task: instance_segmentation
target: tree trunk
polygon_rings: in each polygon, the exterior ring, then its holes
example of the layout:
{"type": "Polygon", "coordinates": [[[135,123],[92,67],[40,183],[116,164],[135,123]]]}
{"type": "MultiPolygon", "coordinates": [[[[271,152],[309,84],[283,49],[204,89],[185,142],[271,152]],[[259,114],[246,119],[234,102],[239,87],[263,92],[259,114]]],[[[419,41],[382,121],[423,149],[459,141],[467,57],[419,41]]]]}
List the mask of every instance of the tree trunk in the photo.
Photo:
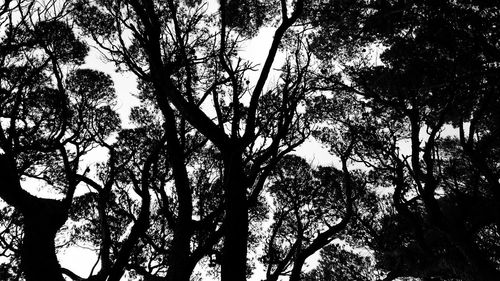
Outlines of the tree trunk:
{"type": "Polygon", "coordinates": [[[66,219],[65,213],[63,210],[61,202],[53,200],[34,198],[30,208],[23,213],[24,219],[24,236],[21,251],[21,265],[27,281],[64,281],[59,263],[56,256],[55,243],[55,237],[57,232],[64,223],[66,219]]]}
{"type": "Polygon", "coordinates": [[[302,268],[305,262],[305,258],[299,256],[294,262],[294,263],[291,274],[289,280],[290,281],[300,281],[301,279],[302,268]]]}
{"type": "Polygon", "coordinates": [[[2,183],[0,183],[0,197],[23,214],[24,231],[24,235],[20,253],[21,255],[21,268],[25,276],[26,281],[65,281],[62,275],[61,268],[56,255],[54,240],[57,232],[65,222],[67,218],[67,210],[61,201],[39,198],[28,193],[21,188],[17,174],[15,161],[11,158],[0,154],[0,172],[2,183]]]}
{"type": "Polygon", "coordinates": [[[248,229],[248,209],[246,197],[246,189],[245,178],[242,165],[241,154],[234,155],[226,160],[224,164],[225,168],[224,183],[225,199],[224,238],[224,244],[222,253],[221,276],[221,281],[242,281],[246,280],[246,273],[248,229]]]}
{"type": "Polygon", "coordinates": [[[169,265],[169,270],[168,272],[165,280],[170,281],[189,281],[192,273],[194,270],[196,263],[191,262],[188,258],[177,259],[177,256],[173,256],[174,261],[170,262],[169,265]]]}
{"type": "MultiPolygon", "coordinates": [[[[193,234],[192,223],[193,202],[191,186],[186,168],[186,161],[184,153],[184,146],[177,136],[178,129],[176,123],[176,118],[172,109],[167,103],[162,105],[162,111],[165,119],[166,129],[167,150],[169,155],[169,160],[173,173],[178,201],[178,214],[174,229],[174,234],[170,249],[169,258],[168,262],[169,266],[166,278],[167,281],[189,281],[195,266],[191,259],[191,239],[193,234]]],[[[184,134],[181,129],[182,135],[184,134]]]]}
{"type": "Polygon", "coordinates": [[[190,254],[191,253],[190,249],[191,233],[190,229],[185,229],[190,226],[177,226],[174,234],[174,238],[172,242],[172,248],[170,249],[169,268],[166,277],[166,281],[189,281],[192,273],[196,264],[191,261],[190,254]]]}

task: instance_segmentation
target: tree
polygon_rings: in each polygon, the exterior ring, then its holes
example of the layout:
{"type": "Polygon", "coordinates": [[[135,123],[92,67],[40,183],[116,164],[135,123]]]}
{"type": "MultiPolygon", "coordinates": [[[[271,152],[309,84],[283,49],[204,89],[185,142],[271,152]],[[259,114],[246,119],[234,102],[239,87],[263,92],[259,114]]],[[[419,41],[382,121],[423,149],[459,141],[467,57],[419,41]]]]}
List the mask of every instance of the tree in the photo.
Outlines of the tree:
{"type": "Polygon", "coordinates": [[[393,202],[398,214],[396,219],[386,226],[394,231],[398,229],[409,234],[399,244],[403,250],[396,256],[402,263],[385,263],[392,271],[386,279],[390,280],[400,276],[411,276],[427,278],[462,278],[468,280],[490,280],[498,278],[496,266],[496,256],[486,252],[482,239],[497,235],[495,226],[498,219],[498,213],[493,204],[498,180],[490,168],[496,165],[495,129],[489,125],[491,120],[496,120],[496,115],[485,103],[492,105],[497,103],[497,82],[489,77],[498,70],[490,63],[497,60],[497,49],[494,42],[499,33],[490,29],[488,22],[494,21],[498,7],[491,2],[477,1],[468,3],[417,1],[386,1],[384,6],[379,6],[365,21],[366,30],[382,39],[387,46],[381,57],[383,65],[367,69],[353,69],[353,91],[364,97],[379,128],[375,127],[366,142],[373,152],[374,158],[365,156],[368,165],[375,163],[382,182],[387,181],[386,185],[394,188],[393,202]],[[480,148],[484,138],[489,139],[487,149],[492,152],[486,158],[480,148]],[[440,136],[443,131],[451,131],[453,127],[458,128],[451,137],[440,136]],[[470,125],[468,138],[464,124],[470,125]],[[477,147],[474,155],[470,147],[477,147]],[[478,7],[483,8],[485,12],[478,12],[478,7]],[[488,116],[490,121],[481,118],[488,116]],[[416,260],[409,259],[416,256],[416,260]]]}
{"type": "Polygon", "coordinates": [[[3,279],[22,279],[14,271],[21,267],[26,280],[63,280],[62,274],[74,280],[116,280],[139,277],[145,280],[189,280],[197,265],[221,268],[221,280],[245,280],[252,272],[253,254],[263,244],[268,281],[290,273],[290,280],[358,278],[364,280],[400,278],[487,280],[499,279],[499,217],[498,132],[498,34],[498,4],[492,1],[333,1],[218,1],[90,1],[36,3],[6,0],[0,7],[0,164],[3,180],[0,196],[8,205],[0,208],[0,253],[12,262],[0,267],[3,279]],[[138,80],[140,105],[131,109],[130,124],[121,130],[117,114],[113,111],[115,96],[109,75],[80,67],[89,49],[79,36],[88,36],[118,69],[133,72],[138,80]],[[69,247],[81,243],[94,248],[98,261],[86,279],[60,267],[55,254],[62,227],[69,247]],[[340,161],[336,167],[311,167],[305,159],[287,154],[312,137],[323,144],[340,161]],[[263,65],[242,58],[242,48],[266,26],[276,29],[263,65]],[[306,275],[302,270],[306,259],[323,248],[319,267],[306,275]],[[372,264],[358,255],[359,249],[369,247],[377,263],[372,264]],[[96,148],[106,152],[97,163],[89,162],[88,153],[96,148]],[[259,229],[270,213],[273,217],[268,234],[259,229]],[[273,68],[282,53],[284,58],[277,68],[273,68]],[[367,274],[376,265],[377,276],[367,274]],[[80,186],[89,190],[75,195],[80,186]],[[332,244],[334,237],[344,241],[332,244]]]}
{"type": "Polygon", "coordinates": [[[307,258],[331,242],[347,225],[353,210],[353,190],[356,184],[351,178],[351,173],[347,170],[346,163],[342,172],[331,167],[321,167],[313,170],[304,159],[297,156],[286,156],[273,173],[273,183],[270,189],[274,199],[274,206],[275,210],[265,256],[263,258],[267,268],[267,280],[276,280],[286,272],[290,271],[290,280],[300,280],[303,266],[307,258]]]}
{"type": "MultiPolygon", "coordinates": [[[[353,1],[343,6],[357,6],[363,8],[346,12],[346,24],[351,18],[360,23],[354,29],[338,28],[335,22],[326,20],[318,24],[320,31],[314,41],[317,46],[316,53],[322,60],[327,88],[348,90],[365,104],[367,118],[358,131],[363,133],[361,150],[357,152],[359,158],[372,172],[377,186],[393,189],[392,198],[397,215],[386,215],[381,228],[375,227],[375,236],[382,243],[373,247],[379,250],[380,266],[391,271],[385,280],[391,280],[400,276],[412,276],[424,278],[458,278],[468,280],[492,280],[498,278],[496,251],[486,252],[484,243],[497,235],[498,210],[493,206],[499,177],[493,171],[498,162],[496,155],[496,111],[488,108],[497,104],[498,94],[498,82],[490,78],[497,72],[498,48],[498,31],[489,23],[497,21],[498,5],[490,1],[471,1],[464,3],[449,1],[377,1],[364,5],[353,1]],[[384,46],[371,47],[382,53],[380,66],[378,57],[364,62],[344,55],[363,48],[369,54],[370,45],[364,45],[375,39],[384,46]],[[346,71],[338,75],[327,68],[339,63],[346,71]],[[345,51],[340,53],[330,50],[330,46],[342,46],[345,51]],[[370,66],[370,61],[375,61],[376,66],[370,66]]],[[[344,10],[324,11],[333,18],[344,10]]],[[[487,242],[489,248],[496,249],[497,245],[487,242]]]]}
{"type": "Polygon", "coordinates": [[[83,30],[94,38],[116,63],[135,73],[139,79],[151,85],[151,98],[161,111],[162,117],[168,127],[168,145],[174,145],[168,150],[176,155],[169,160],[175,176],[176,193],[179,199],[177,223],[170,254],[176,256],[175,264],[169,265],[169,272],[178,279],[188,280],[190,272],[182,266],[189,263],[192,217],[192,195],[187,187],[183,149],[175,149],[176,138],[175,114],[179,115],[207,139],[220,155],[223,168],[221,180],[224,202],[222,265],[222,280],[242,280],[246,278],[249,210],[255,203],[269,173],[281,157],[302,142],[307,134],[306,126],[297,109],[308,90],[307,81],[308,57],[302,50],[302,45],[292,48],[297,50],[283,70],[283,79],[274,89],[264,90],[274,60],[285,33],[298,19],[304,6],[303,1],[295,1],[290,8],[287,2],[267,4],[259,2],[232,1],[228,3],[221,0],[216,22],[210,22],[204,5],[197,1],[143,2],[139,1],[113,2],[99,2],[79,1],[74,10],[75,18],[83,30]],[[268,55],[256,84],[251,86],[244,75],[255,67],[239,58],[237,50],[241,39],[265,22],[256,11],[270,10],[281,7],[281,22],[278,26],[268,55]],[[243,15],[252,18],[250,25],[241,26],[242,22],[229,20],[243,15]]]}
{"type": "Polygon", "coordinates": [[[321,256],[318,267],[306,274],[304,279],[309,281],[318,280],[332,281],[343,280],[367,281],[370,280],[378,280],[379,276],[378,272],[369,256],[364,256],[358,253],[354,253],[343,247],[341,245],[331,244],[323,249],[321,252],[321,256]]]}
{"type": "Polygon", "coordinates": [[[45,7],[29,1],[6,1],[1,8],[2,37],[0,44],[1,67],[0,102],[0,114],[2,121],[0,132],[0,168],[3,180],[0,196],[5,202],[15,208],[14,212],[22,216],[22,245],[14,240],[7,242],[12,252],[21,257],[20,265],[27,280],[64,280],[56,256],[54,240],[57,232],[66,221],[78,183],[77,173],[81,172],[81,160],[87,152],[102,144],[107,137],[118,128],[118,117],[111,107],[114,96],[111,79],[102,73],[76,68],[81,64],[88,50],[87,46],[75,36],[70,26],[61,20],[64,13],[64,2],[62,11],[54,13],[55,2],[51,2],[45,7]],[[34,190],[29,188],[26,179],[36,179],[43,182],[42,193],[33,195],[34,190]],[[63,75],[66,69],[71,73],[67,76],[63,75]]]}

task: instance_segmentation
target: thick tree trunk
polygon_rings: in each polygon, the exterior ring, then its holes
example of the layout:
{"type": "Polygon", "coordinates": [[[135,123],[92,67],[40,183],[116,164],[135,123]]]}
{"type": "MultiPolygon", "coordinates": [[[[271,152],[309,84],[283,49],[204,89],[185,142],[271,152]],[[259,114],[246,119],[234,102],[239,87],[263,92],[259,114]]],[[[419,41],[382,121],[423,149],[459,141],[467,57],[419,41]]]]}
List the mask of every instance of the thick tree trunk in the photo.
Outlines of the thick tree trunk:
{"type": "Polygon", "coordinates": [[[190,256],[190,249],[191,231],[185,226],[175,226],[179,228],[175,230],[173,242],[172,243],[172,247],[170,250],[170,256],[172,257],[169,261],[169,267],[166,278],[167,281],[189,281],[192,273],[196,264],[191,261],[190,256]]]}
{"type": "Polygon", "coordinates": [[[225,180],[224,184],[225,192],[225,210],[226,212],[224,220],[224,244],[222,253],[221,276],[221,281],[242,281],[246,280],[246,273],[248,229],[248,209],[246,195],[246,187],[241,158],[241,155],[236,155],[225,161],[225,180]]]}
{"type": "Polygon", "coordinates": [[[23,214],[24,230],[24,235],[21,250],[21,268],[27,281],[64,281],[62,274],[60,265],[57,259],[54,240],[57,232],[65,222],[67,218],[67,211],[61,201],[38,198],[31,195],[22,189],[17,174],[15,161],[11,158],[0,154],[0,174],[2,183],[0,183],[0,197],[23,214]]]}
{"type": "Polygon", "coordinates": [[[167,281],[189,281],[192,273],[194,270],[196,263],[191,263],[193,262],[188,261],[188,257],[178,259],[177,256],[174,256],[174,261],[170,263],[168,272],[166,278],[167,281]]]}
{"type": "Polygon", "coordinates": [[[27,281],[64,281],[59,263],[56,256],[55,244],[54,240],[57,232],[64,223],[66,219],[65,213],[60,202],[54,200],[40,199],[36,198],[31,205],[30,209],[23,212],[24,220],[24,235],[21,253],[22,269],[25,275],[27,281]]]}
{"type": "Polygon", "coordinates": [[[299,256],[294,262],[294,263],[291,274],[289,280],[290,281],[300,281],[301,279],[301,275],[303,266],[305,262],[305,258],[299,256]]]}

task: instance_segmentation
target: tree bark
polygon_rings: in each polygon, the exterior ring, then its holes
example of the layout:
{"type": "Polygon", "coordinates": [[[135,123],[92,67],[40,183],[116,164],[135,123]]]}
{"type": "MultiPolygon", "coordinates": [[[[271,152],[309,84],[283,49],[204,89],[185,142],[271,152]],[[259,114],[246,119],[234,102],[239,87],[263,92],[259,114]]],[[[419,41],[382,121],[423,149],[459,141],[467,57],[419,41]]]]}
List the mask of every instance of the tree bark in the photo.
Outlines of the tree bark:
{"type": "Polygon", "coordinates": [[[301,279],[302,268],[305,262],[305,258],[301,257],[298,257],[294,262],[294,263],[291,274],[289,280],[290,281],[300,281],[301,279]]]}
{"type": "Polygon", "coordinates": [[[55,238],[57,232],[67,219],[61,202],[52,200],[36,198],[29,209],[23,212],[24,218],[24,233],[23,242],[21,250],[21,265],[27,281],[64,281],[62,274],[61,267],[56,257],[55,238]]]}
{"type": "MultiPolygon", "coordinates": [[[[192,223],[193,201],[191,187],[186,167],[186,160],[184,152],[184,147],[178,137],[178,129],[176,123],[176,118],[173,110],[167,102],[160,106],[164,117],[165,123],[167,146],[167,151],[169,156],[169,160],[174,178],[178,202],[178,215],[175,223],[173,239],[171,243],[168,265],[168,271],[166,277],[166,281],[189,281],[191,275],[196,263],[193,264],[191,257],[191,240],[193,232],[192,223]]],[[[161,92],[156,94],[160,96],[161,92]]]]}
{"type": "Polygon", "coordinates": [[[188,256],[178,259],[177,256],[173,256],[173,260],[169,263],[169,269],[165,280],[170,281],[189,281],[192,273],[194,270],[196,263],[190,262],[189,258],[189,254],[188,256]]]}
{"type": "Polygon", "coordinates": [[[224,180],[225,202],[225,210],[226,212],[224,220],[224,244],[222,252],[221,277],[221,281],[241,281],[246,280],[247,257],[248,224],[249,222],[245,179],[243,169],[241,153],[234,153],[224,160],[225,171],[224,180]]]}
{"type": "Polygon", "coordinates": [[[0,177],[2,181],[0,185],[0,197],[23,214],[24,234],[21,250],[21,268],[25,275],[26,281],[65,281],[63,277],[60,265],[57,259],[54,240],[57,232],[65,222],[67,218],[67,210],[61,201],[39,198],[32,195],[23,190],[19,182],[15,161],[5,155],[0,155],[0,177]]]}

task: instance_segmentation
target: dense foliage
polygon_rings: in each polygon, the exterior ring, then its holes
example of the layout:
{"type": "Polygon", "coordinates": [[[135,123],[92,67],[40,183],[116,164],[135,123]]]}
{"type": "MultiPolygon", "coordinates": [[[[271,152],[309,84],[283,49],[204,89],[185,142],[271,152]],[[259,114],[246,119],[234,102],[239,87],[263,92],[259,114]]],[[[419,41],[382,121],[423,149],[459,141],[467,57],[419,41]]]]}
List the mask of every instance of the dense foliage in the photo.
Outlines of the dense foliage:
{"type": "Polygon", "coordinates": [[[499,73],[500,57],[500,2],[480,0],[379,0],[375,1],[235,0],[204,1],[200,0],[53,0],[45,1],[5,0],[0,5],[0,279],[33,281],[204,280],[242,281],[247,279],[282,280],[464,280],[479,281],[500,280],[500,112],[499,73]],[[115,93],[113,78],[126,72],[136,77],[138,105],[130,107],[128,119],[117,113],[124,93],[115,93]],[[92,268],[82,277],[59,263],[66,251],[90,251],[95,259],[77,261],[92,268]],[[97,59],[91,48],[98,50],[103,59],[117,67],[115,74],[85,67],[85,62],[97,59]],[[313,151],[299,152],[318,145],[333,160],[318,164],[313,151]],[[261,50],[247,50],[256,40],[261,50]],[[269,41],[261,40],[272,30],[269,41]]]}

